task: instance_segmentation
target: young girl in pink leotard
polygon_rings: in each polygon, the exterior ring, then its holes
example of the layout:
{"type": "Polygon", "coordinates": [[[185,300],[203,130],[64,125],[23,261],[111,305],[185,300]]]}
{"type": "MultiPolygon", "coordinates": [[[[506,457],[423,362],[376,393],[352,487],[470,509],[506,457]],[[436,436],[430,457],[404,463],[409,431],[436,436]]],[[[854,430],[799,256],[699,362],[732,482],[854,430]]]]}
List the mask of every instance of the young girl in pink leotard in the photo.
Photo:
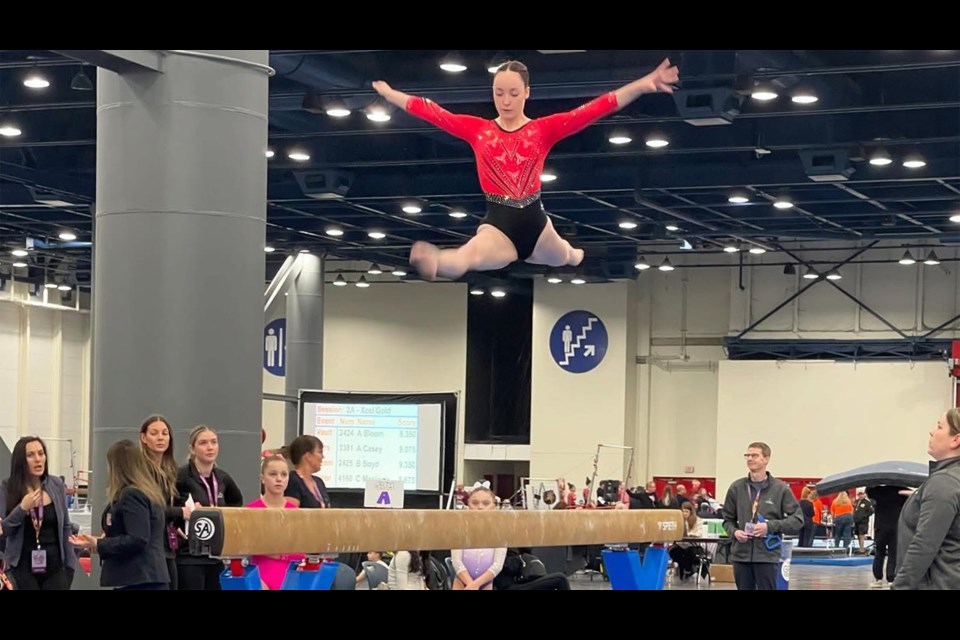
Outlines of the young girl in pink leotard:
{"type": "MultiPolygon", "coordinates": [[[[278,508],[293,509],[298,507],[283,496],[288,484],[289,474],[289,467],[287,461],[279,455],[272,455],[263,459],[261,466],[261,480],[264,490],[263,496],[248,504],[247,508],[278,508]]],[[[258,566],[263,586],[270,590],[279,590],[283,583],[290,562],[303,559],[303,554],[283,554],[274,556],[265,556],[255,555],[250,558],[250,563],[258,566]]]]}
{"type": "MultiPolygon", "coordinates": [[[[502,569],[507,551],[506,547],[496,549],[451,549],[451,558],[456,574],[453,584],[453,590],[493,590],[492,582],[502,569]]],[[[496,508],[494,493],[487,487],[478,483],[473,489],[467,502],[468,508],[472,510],[492,510],[496,508]]]]}

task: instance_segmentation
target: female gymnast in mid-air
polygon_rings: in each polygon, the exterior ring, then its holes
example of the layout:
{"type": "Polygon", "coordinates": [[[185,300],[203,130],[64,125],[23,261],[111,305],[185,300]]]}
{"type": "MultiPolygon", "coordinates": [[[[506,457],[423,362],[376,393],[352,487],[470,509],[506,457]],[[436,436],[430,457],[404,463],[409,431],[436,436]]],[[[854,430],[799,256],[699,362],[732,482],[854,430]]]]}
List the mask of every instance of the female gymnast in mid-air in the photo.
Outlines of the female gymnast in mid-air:
{"type": "Polygon", "coordinates": [[[416,242],[411,249],[410,262],[425,280],[434,280],[437,276],[455,280],[468,271],[498,270],[518,260],[555,267],[579,265],[585,256],[583,250],[574,248],[556,232],[541,203],[541,175],[547,154],[557,142],[583,129],[591,123],[624,107],[644,94],[660,92],[671,93],[679,78],[678,69],[665,59],[653,72],[612,92],[603,95],[572,111],[535,119],[524,116],[524,105],[530,95],[529,72],[524,64],[514,61],[503,63],[494,75],[493,95],[498,117],[493,120],[450,113],[430,100],[405,94],[390,87],[385,81],[374,81],[371,86],[387,101],[469,143],[475,153],[480,183],[487,202],[487,212],[474,237],[460,248],[442,250],[427,242],[416,242]]]}

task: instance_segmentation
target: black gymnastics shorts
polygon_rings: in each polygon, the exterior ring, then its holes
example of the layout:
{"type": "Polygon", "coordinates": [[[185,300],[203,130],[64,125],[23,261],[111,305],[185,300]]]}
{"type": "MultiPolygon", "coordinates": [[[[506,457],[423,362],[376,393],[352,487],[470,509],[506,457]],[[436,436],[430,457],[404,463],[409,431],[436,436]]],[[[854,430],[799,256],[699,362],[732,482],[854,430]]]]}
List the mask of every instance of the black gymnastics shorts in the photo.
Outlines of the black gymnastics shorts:
{"type": "Polygon", "coordinates": [[[515,206],[517,202],[503,198],[496,197],[499,201],[494,201],[489,194],[487,200],[487,214],[480,224],[487,224],[496,228],[503,233],[513,244],[521,261],[527,260],[532,254],[543,230],[547,224],[547,217],[539,197],[524,206],[515,206]],[[505,200],[512,204],[504,204],[505,200]]]}

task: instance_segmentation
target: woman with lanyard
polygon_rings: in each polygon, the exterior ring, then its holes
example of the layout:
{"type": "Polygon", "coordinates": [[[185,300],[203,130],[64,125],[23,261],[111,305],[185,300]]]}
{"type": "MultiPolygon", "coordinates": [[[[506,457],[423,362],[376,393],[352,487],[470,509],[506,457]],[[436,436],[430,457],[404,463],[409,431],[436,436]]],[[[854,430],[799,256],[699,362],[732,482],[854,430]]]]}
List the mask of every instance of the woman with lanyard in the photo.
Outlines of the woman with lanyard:
{"type": "MultiPolygon", "coordinates": [[[[188,438],[190,457],[189,462],[177,471],[177,488],[180,502],[191,507],[239,507],[244,505],[240,490],[230,475],[215,465],[220,450],[216,430],[202,424],[192,430],[188,438]]],[[[186,545],[181,545],[177,554],[178,590],[221,590],[219,578],[223,566],[220,560],[190,555],[186,545]]]]}
{"type": "Polygon", "coordinates": [[[71,526],[67,509],[64,483],[57,477],[48,475],[46,448],[40,437],[23,437],[15,444],[11,458],[11,475],[0,487],[0,510],[5,548],[3,562],[10,569],[9,574],[18,590],[69,590],[77,563],[76,555],[70,542],[71,526]]]}
{"type": "Polygon", "coordinates": [[[184,506],[175,506],[177,495],[176,485],[178,469],[174,457],[173,430],[166,418],[160,415],[151,415],[144,420],[141,426],[139,439],[141,451],[151,464],[151,468],[165,499],[165,550],[171,590],[176,590],[178,586],[176,563],[176,551],[181,545],[186,543],[185,537],[181,529],[189,518],[191,508],[184,506]]]}
{"type": "Polygon", "coordinates": [[[295,473],[290,475],[285,495],[288,499],[300,508],[330,508],[330,503],[326,487],[322,479],[314,475],[321,470],[323,459],[323,444],[318,437],[307,435],[302,435],[293,440],[287,448],[287,456],[295,468],[295,473]]]}

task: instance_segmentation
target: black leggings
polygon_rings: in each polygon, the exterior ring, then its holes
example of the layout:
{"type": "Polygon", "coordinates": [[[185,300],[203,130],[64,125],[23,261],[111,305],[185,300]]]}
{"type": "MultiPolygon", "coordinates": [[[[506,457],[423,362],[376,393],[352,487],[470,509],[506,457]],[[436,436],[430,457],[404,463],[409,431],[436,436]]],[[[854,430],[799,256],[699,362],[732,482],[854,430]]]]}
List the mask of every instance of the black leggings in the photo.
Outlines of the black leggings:
{"type": "Polygon", "coordinates": [[[70,590],[70,580],[65,569],[58,569],[51,572],[39,574],[35,574],[30,571],[29,567],[25,568],[18,566],[11,571],[14,583],[15,589],[20,590],[70,590]]]}
{"type": "Polygon", "coordinates": [[[178,590],[221,590],[221,586],[219,577],[223,569],[222,563],[212,564],[190,564],[181,562],[177,564],[178,582],[178,590]]]}
{"type": "Polygon", "coordinates": [[[480,224],[488,224],[498,229],[512,242],[516,250],[520,261],[527,260],[533,253],[541,234],[547,223],[547,218],[543,208],[541,200],[537,200],[523,208],[518,208],[487,201],[487,214],[480,224]]]}

